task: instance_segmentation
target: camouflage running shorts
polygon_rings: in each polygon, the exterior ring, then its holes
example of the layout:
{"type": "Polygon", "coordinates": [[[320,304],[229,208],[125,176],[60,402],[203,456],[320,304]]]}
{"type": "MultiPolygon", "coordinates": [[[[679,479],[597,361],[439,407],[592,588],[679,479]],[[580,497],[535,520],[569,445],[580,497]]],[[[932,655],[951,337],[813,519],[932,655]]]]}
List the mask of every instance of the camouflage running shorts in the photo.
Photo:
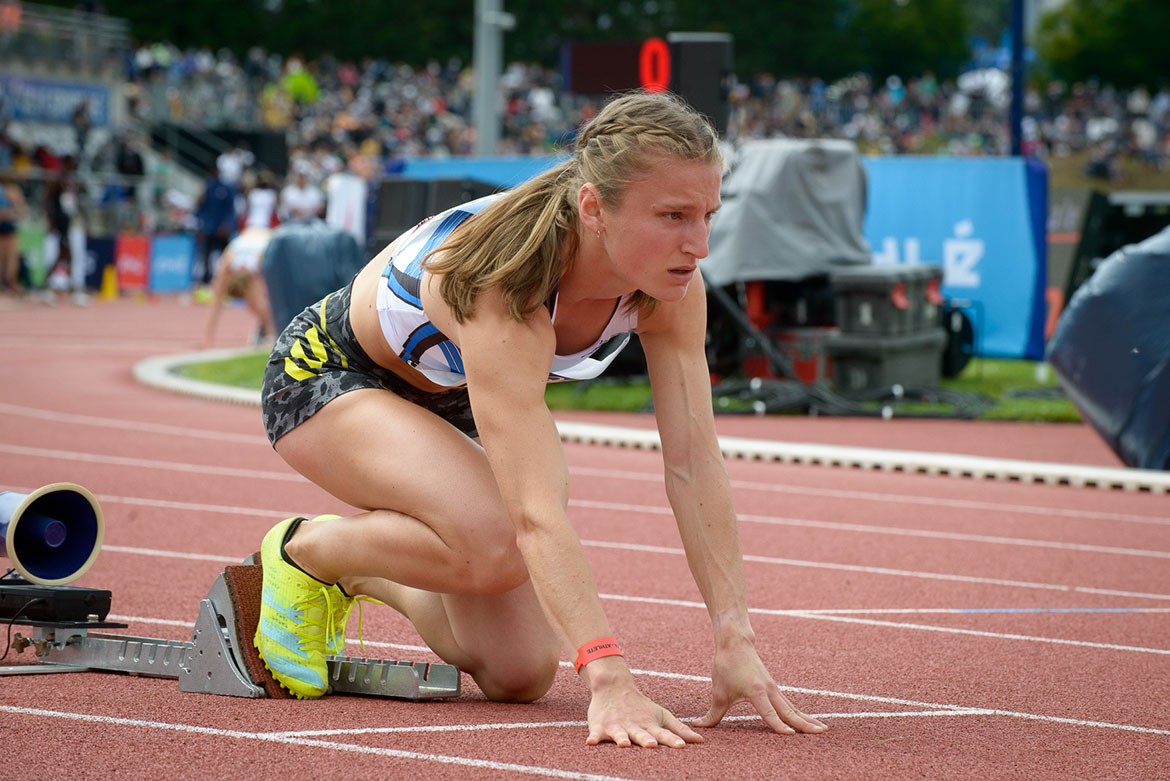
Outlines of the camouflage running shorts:
{"type": "Polygon", "coordinates": [[[391,392],[438,415],[471,438],[477,435],[466,386],[438,392],[420,390],[390,371],[374,363],[358,343],[349,321],[351,283],[307,308],[294,318],[279,336],[268,360],[262,387],[262,414],[268,438],[273,443],[302,423],[335,398],[352,390],[374,388],[391,392]]]}

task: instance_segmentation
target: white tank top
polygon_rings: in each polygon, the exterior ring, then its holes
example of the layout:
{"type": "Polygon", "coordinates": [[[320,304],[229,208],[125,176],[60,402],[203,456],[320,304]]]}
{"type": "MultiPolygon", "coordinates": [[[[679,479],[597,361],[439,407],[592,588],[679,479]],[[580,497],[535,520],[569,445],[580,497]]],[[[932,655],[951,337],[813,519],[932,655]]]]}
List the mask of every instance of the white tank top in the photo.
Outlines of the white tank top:
{"type": "MultiPolygon", "coordinates": [[[[403,361],[414,367],[436,384],[451,387],[466,384],[466,378],[459,348],[431,323],[423,310],[419,296],[424,258],[441,244],[460,223],[481,211],[500,195],[494,194],[456,207],[425,220],[403,236],[397,249],[382,273],[384,283],[378,287],[377,309],[383,336],[403,361]]],[[[591,346],[570,355],[554,355],[549,380],[555,381],[591,379],[599,376],[628,342],[637,324],[637,311],[627,311],[628,295],[621,298],[603,332],[591,346]]],[[[555,290],[547,304],[555,324],[557,294],[555,290]]]]}

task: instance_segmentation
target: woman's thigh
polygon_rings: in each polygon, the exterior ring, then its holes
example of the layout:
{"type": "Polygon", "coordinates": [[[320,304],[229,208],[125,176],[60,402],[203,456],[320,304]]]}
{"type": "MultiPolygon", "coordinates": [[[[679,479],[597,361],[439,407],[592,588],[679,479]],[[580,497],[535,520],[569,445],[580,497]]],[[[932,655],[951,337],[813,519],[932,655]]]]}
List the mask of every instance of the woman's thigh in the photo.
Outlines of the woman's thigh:
{"type": "Polygon", "coordinates": [[[386,390],[358,389],[339,396],[276,442],[275,449],[294,469],[342,501],[367,510],[393,510],[421,521],[445,540],[473,537],[514,540],[514,533],[482,447],[435,414],[386,390]]]}

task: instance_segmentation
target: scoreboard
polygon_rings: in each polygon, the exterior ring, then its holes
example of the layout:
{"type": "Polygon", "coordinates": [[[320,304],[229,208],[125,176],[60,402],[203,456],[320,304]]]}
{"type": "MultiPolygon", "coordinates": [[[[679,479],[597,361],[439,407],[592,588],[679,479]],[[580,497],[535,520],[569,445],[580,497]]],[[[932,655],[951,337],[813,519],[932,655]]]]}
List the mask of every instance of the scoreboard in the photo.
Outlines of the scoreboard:
{"type": "Polygon", "coordinates": [[[671,90],[712,120],[718,132],[723,133],[726,129],[728,110],[728,94],[732,81],[732,35],[723,33],[670,33],[664,38],[652,38],[642,41],[607,41],[566,43],[562,47],[561,68],[564,91],[581,95],[602,95],[641,88],[651,91],[671,90]]]}

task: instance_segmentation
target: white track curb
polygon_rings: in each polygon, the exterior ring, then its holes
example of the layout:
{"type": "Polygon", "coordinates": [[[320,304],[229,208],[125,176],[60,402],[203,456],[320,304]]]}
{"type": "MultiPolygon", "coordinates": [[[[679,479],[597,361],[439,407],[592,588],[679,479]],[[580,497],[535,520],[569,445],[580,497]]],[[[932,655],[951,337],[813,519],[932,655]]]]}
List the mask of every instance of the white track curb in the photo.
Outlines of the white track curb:
{"type": "MultiPolygon", "coordinates": [[[[1110,490],[1141,491],[1160,494],[1170,493],[1170,473],[1153,470],[1104,467],[1004,459],[930,452],[906,451],[720,437],[721,449],[725,457],[742,459],[843,467],[1007,481],[1078,486],[1110,490]]],[[[183,377],[174,370],[186,364],[234,357],[255,351],[251,348],[199,352],[150,358],[134,366],[134,376],[140,383],[165,390],[215,400],[255,406],[260,404],[260,391],[228,387],[183,377]]],[[[560,437],[565,441],[658,450],[660,442],[657,432],[653,430],[557,421],[560,437]]]]}

